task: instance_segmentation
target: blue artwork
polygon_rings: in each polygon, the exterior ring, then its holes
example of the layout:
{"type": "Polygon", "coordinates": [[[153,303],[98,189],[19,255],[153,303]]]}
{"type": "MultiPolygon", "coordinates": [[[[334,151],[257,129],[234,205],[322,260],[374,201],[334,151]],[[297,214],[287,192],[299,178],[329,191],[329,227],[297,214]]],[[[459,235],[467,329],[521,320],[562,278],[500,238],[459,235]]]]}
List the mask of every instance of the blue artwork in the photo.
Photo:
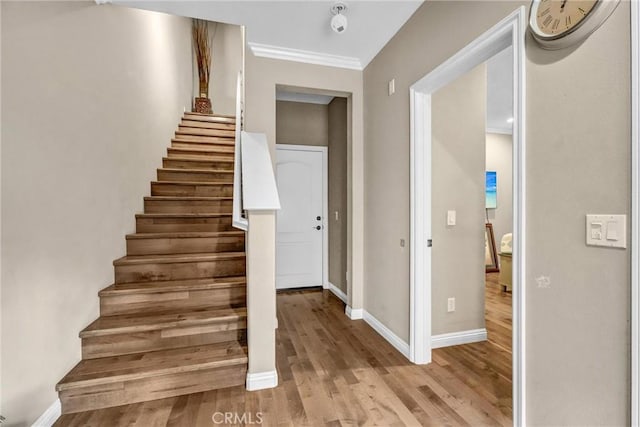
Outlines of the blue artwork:
{"type": "Polygon", "coordinates": [[[497,173],[494,171],[486,171],[486,188],[485,195],[486,193],[485,203],[487,209],[493,209],[497,208],[497,173]]]}

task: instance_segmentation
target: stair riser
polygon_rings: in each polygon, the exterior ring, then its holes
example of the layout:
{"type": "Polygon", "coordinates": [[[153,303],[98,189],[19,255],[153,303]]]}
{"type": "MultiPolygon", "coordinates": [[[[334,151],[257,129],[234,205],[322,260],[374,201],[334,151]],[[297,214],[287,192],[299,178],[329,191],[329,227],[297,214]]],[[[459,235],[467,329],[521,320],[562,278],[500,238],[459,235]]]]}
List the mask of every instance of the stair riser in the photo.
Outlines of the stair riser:
{"type": "Polygon", "coordinates": [[[210,160],[212,161],[192,161],[169,159],[163,159],[163,168],[182,169],[212,170],[226,170],[233,171],[234,166],[233,162],[225,162],[210,160]]]}
{"type": "Polygon", "coordinates": [[[232,200],[210,201],[199,200],[195,201],[151,200],[144,200],[144,209],[145,213],[210,213],[214,214],[221,213],[232,213],[232,200]]]}
{"type": "Polygon", "coordinates": [[[235,146],[231,144],[209,143],[203,143],[187,141],[178,140],[174,140],[171,145],[172,148],[203,149],[210,149],[215,150],[222,153],[235,153],[235,146]]]}
{"type": "Polygon", "coordinates": [[[184,117],[183,115],[183,120],[188,120],[199,121],[207,123],[221,123],[234,124],[236,123],[235,116],[210,116],[206,115],[204,116],[197,114],[189,112],[185,112],[184,117]]]}
{"type": "Polygon", "coordinates": [[[178,131],[182,134],[205,136],[228,137],[235,137],[235,130],[206,129],[200,128],[191,127],[179,125],[178,131]]]}
{"type": "Polygon", "coordinates": [[[246,366],[232,366],[228,367],[179,373],[150,378],[120,382],[101,386],[83,387],[59,392],[62,405],[62,413],[67,414],[140,402],[177,396],[240,385],[245,383],[247,370],[246,366]]]}
{"type": "Polygon", "coordinates": [[[228,130],[235,131],[235,124],[228,123],[212,122],[199,121],[195,120],[191,120],[183,118],[180,124],[180,126],[188,127],[192,128],[213,129],[228,130]]]}
{"type": "Polygon", "coordinates": [[[159,170],[157,173],[158,181],[176,181],[199,182],[226,182],[233,183],[233,173],[208,172],[190,172],[159,170]]]}
{"type": "Polygon", "coordinates": [[[171,142],[180,141],[185,141],[207,143],[213,143],[213,144],[221,142],[224,143],[235,143],[235,135],[232,137],[205,136],[199,135],[191,135],[183,133],[177,132],[171,142]]]}
{"type": "Polygon", "coordinates": [[[233,152],[219,152],[215,151],[207,152],[185,149],[168,148],[167,152],[169,158],[176,157],[187,158],[197,160],[216,160],[221,158],[228,159],[232,160],[234,157],[233,152]]]}
{"type": "Polygon", "coordinates": [[[151,196],[167,196],[190,197],[233,197],[233,185],[209,185],[187,184],[154,183],[153,183],[151,185],[151,196]]]}
{"type": "Polygon", "coordinates": [[[111,296],[102,296],[100,300],[100,309],[101,315],[106,316],[125,314],[131,314],[148,311],[159,311],[179,309],[218,308],[243,306],[246,302],[246,290],[244,286],[231,287],[219,289],[197,290],[134,294],[111,296]]]}
{"type": "Polygon", "coordinates": [[[209,150],[214,152],[217,157],[220,153],[229,154],[233,154],[236,148],[234,145],[224,144],[203,144],[187,142],[180,141],[176,141],[171,143],[171,148],[176,148],[180,149],[193,150],[197,153],[197,150],[209,150]]]}
{"type": "Polygon", "coordinates": [[[143,352],[210,344],[232,341],[243,341],[246,334],[246,319],[236,321],[221,323],[204,324],[193,326],[169,328],[155,331],[115,334],[106,336],[82,338],[82,359],[90,359],[143,352]]]}
{"type": "Polygon", "coordinates": [[[197,253],[230,252],[244,252],[244,236],[223,236],[221,237],[175,238],[133,239],[127,239],[127,254],[132,256],[139,255],[182,254],[197,253]]]}
{"type": "Polygon", "coordinates": [[[232,225],[231,217],[213,217],[209,218],[138,218],[136,221],[136,233],[176,232],[204,232],[231,231],[235,230],[232,225]]]}
{"type": "Polygon", "coordinates": [[[125,283],[189,279],[219,277],[240,276],[244,276],[246,272],[245,263],[245,258],[232,258],[212,261],[193,262],[185,263],[158,263],[123,265],[115,266],[115,283],[125,283]]]}

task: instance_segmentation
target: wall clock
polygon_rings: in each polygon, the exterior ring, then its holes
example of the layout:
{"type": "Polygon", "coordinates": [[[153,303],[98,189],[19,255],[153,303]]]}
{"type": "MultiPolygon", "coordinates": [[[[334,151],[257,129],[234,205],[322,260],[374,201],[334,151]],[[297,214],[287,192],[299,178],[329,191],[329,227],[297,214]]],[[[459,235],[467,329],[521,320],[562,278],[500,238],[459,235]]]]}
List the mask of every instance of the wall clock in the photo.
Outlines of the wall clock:
{"type": "Polygon", "coordinates": [[[544,49],[560,49],[582,41],[602,25],[617,7],[619,0],[533,0],[530,7],[529,29],[536,40],[544,49]]]}

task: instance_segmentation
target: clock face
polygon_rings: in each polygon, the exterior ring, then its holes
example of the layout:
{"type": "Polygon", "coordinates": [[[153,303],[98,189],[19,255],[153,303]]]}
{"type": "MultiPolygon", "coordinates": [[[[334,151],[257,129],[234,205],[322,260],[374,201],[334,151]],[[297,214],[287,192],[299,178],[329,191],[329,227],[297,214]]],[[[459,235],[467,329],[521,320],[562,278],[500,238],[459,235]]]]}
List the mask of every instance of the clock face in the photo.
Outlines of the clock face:
{"type": "Polygon", "coordinates": [[[555,36],[569,32],[578,27],[582,22],[593,10],[597,3],[597,0],[540,0],[535,15],[535,21],[537,25],[537,29],[541,35],[548,36],[555,36]]]}

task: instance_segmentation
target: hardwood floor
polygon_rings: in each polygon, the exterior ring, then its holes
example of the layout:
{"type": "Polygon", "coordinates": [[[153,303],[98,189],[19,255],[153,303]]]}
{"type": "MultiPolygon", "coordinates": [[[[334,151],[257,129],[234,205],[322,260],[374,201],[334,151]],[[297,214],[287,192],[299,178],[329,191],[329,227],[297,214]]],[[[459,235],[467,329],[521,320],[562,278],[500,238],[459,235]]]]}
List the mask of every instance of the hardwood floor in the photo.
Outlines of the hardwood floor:
{"type": "Polygon", "coordinates": [[[344,304],[327,291],[293,291],[278,294],[277,362],[280,385],[276,388],[249,393],[241,386],[101,410],[65,415],[58,420],[57,426],[177,426],[249,425],[253,424],[298,426],[309,425],[452,426],[511,425],[512,404],[511,395],[511,295],[502,293],[497,283],[497,274],[487,276],[486,303],[488,341],[433,350],[433,363],[425,366],[414,366],[363,321],[351,321],[344,314],[344,304]]]}

